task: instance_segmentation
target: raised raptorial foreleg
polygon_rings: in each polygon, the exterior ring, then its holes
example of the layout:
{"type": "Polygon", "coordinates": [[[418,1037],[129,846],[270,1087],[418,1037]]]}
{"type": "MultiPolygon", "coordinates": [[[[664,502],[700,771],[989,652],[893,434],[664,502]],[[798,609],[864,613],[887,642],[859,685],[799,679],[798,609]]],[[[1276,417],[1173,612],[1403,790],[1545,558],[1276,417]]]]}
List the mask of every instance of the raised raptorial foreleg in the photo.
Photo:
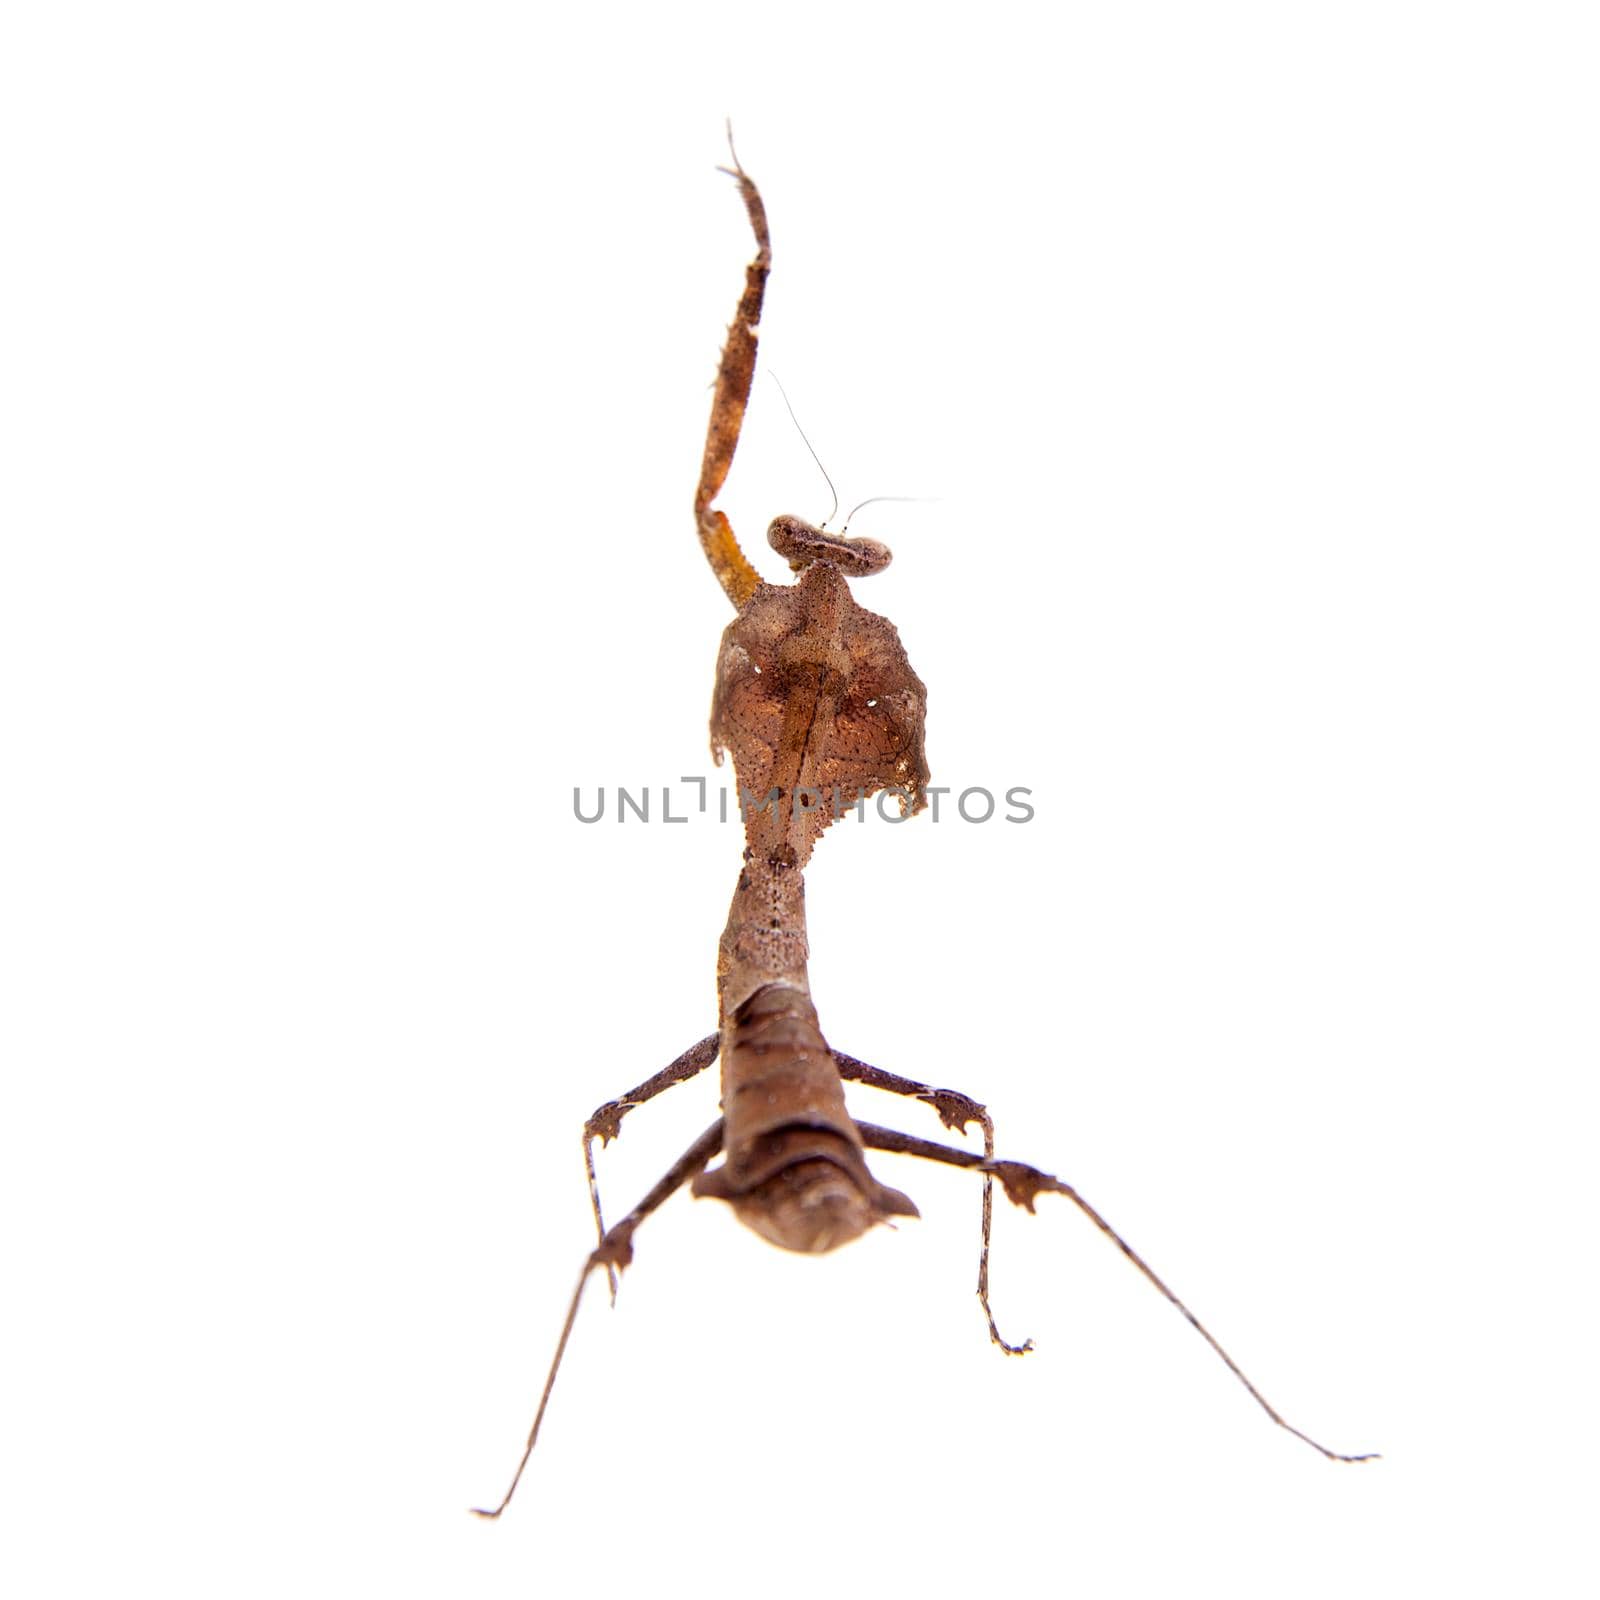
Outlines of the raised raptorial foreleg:
{"type": "Polygon", "coordinates": [[[755,370],[759,326],[771,257],[770,239],[764,206],[758,188],[738,164],[736,153],[733,168],[725,169],[738,182],[757,244],[757,253],[747,267],[745,286],[728,332],[718,372],[701,471],[695,497],[695,513],[700,542],[715,575],[734,605],[742,608],[761,580],[741,548],[727,515],[712,506],[725,481],[737,447],[755,370]]]}

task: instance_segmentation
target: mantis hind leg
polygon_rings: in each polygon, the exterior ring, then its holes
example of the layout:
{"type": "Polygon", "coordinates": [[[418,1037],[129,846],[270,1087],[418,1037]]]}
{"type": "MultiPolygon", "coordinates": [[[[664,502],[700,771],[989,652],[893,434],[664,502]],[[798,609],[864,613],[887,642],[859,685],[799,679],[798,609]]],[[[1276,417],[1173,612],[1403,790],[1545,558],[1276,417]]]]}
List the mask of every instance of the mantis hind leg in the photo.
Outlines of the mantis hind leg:
{"type": "Polygon", "coordinates": [[[555,1383],[574,1326],[585,1286],[593,1270],[602,1264],[611,1272],[627,1266],[633,1258],[632,1238],[638,1226],[668,1198],[700,1172],[722,1147],[724,1126],[720,1117],[687,1149],[630,1213],[605,1233],[584,1264],[572,1296],[524,1450],[506,1492],[495,1508],[476,1507],[473,1514],[490,1519],[498,1518],[510,1503],[535,1447],[555,1383]]]}
{"type": "MultiPolygon", "coordinates": [[[[995,1152],[993,1121],[985,1106],[958,1091],[941,1089],[893,1074],[836,1051],[833,1056],[842,1078],[902,1096],[918,1099],[934,1109],[946,1127],[962,1133],[970,1123],[977,1122],[983,1134],[985,1161],[993,1161],[995,1152]]],[[[992,1342],[1008,1355],[1025,1354],[1034,1348],[1031,1338],[1014,1345],[1002,1336],[993,1317],[989,1296],[989,1261],[992,1231],[993,1175],[985,1170],[981,1197],[981,1240],[977,1290],[992,1342]]]]}
{"type": "MultiPolygon", "coordinates": [[[[666,1067],[627,1093],[602,1105],[586,1121],[583,1131],[583,1150],[590,1197],[598,1238],[603,1244],[606,1234],[594,1162],[593,1143],[597,1136],[603,1145],[618,1137],[622,1120],[629,1112],[667,1090],[696,1076],[713,1062],[718,1054],[721,1035],[713,1034],[697,1043],[666,1067]]],[[[616,1267],[609,1260],[605,1262],[611,1298],[614,1304],[617,1288],[616,1267]]]]}
{"type": "Polygon", "coordinates": [[[1357,1462],[1378,1459],[1375,1453],[1346,1454],[1333,1451],[1285,1420],[1187,1305],[1089,1202],[1070,1184],[1025,1163],[979,1155],[874,1125],[856,1123],[866,1148],[914,1156],[981,1172],[986,1179],[998,1176],[1012,1202],[1032,1212],[1035,1200],[1041,1193],[1057,1193],[1069,1199],[1148,1281],[1182,1315],[1274,1423],[1332,1461],[1357,1462]]]}

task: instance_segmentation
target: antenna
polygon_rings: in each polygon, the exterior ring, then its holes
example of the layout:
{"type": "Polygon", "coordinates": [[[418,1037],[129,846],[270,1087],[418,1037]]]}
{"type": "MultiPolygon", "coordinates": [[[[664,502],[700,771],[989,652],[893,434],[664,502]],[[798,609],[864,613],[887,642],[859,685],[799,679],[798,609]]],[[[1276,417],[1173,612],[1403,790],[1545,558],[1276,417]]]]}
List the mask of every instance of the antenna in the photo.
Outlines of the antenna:
{"type": "Polygon", "coordinates": [[[929,497],[919,497],[886,495],[872,497],[857,504],[846,516],[841,532],[847,532],[851,520],[857,511],[870,504],[890,502],[901,503],[934,503],[929,497]]]}
{"type": "Polygon", "coordinates": [[[825,528],[827,523],[837,511],[838,503],[838,496],[836,488],[800,424],[782,383],[769,368],[768,375],[777,386],[788,410],[790,417],[833,495],[833,503],[827,518],[823,519],[821,526],[825,528]]]}

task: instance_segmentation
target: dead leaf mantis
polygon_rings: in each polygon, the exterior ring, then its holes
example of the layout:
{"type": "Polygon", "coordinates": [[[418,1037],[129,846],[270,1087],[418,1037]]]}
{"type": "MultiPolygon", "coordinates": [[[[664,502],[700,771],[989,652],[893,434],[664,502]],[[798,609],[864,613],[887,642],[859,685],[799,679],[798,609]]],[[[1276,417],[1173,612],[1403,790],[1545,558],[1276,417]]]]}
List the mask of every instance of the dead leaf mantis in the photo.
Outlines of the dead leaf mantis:
{"type": "Polygon", "coordinates": [[[599,1243],[583,1263],[521,1460],[500,1504],[477,1514],[497,1518],[509,1504],[534,1449],[586,1284],[602,1266],[616,1291],[616,1272],[629,1264],[638,1225],[686,1182],[695,1195],[726,1199],[743,1222],[774,1244],[804,1253],[833,1250],[892,1217],[918,1214],[909,1197],[876,1181],[866,1164],[867,1149],[914,1156],[973,1170],[983,1179],[978,1294],[993,1342],[1010,1355],[1027,1351],[1001,1337],[988,1302],[993,1181],[1030,1213],[1039,1193],[1061,1194],[1077,1206],[1188,1321],[1273,1421],[1334,1461],[1375,1459],[1331,1451],[1287,1422],[1174,1292],[1072,1186],[1030,1165],[995,1158],[993,1124],[986,1108],[963,1093],[896,1076],[834,1050],[824,1039],[808,988],[803,872],[818,838],[845,807],[885,791],[897,793],[907,815],[925,806],[924,685],[912,669],[892,623],[856,605],[849,583],[887,567],[891,552],[878,542],[779,515],[767,538],[797,576],[791,584],[766,584],[743,553],[727,516],[715,504],[733,461],[752,384],[771,249],[764,201],[735,155],[727,173],[738,185],[757,246],[722,354],[694,506],[700,545],[738,614],[722,636],[710,725],[714,755],[731,753],[744,811],[747,845],[718,955],[719,1028],[630,1092],[598,1108],[583,1128],[583,1147],[599,1243]],[[710,1066],[721,1055],[723,1116],[692,1143],[633,1210],[608,1229],[603,1223],[592,1145],[615,1138],[627,1113],[710,1066]],[[845,1107],[846,1080],[923,1101],[954,1131],[976,1123],[984,1138],[982,1155],[854,1120],[845,1107]]]}

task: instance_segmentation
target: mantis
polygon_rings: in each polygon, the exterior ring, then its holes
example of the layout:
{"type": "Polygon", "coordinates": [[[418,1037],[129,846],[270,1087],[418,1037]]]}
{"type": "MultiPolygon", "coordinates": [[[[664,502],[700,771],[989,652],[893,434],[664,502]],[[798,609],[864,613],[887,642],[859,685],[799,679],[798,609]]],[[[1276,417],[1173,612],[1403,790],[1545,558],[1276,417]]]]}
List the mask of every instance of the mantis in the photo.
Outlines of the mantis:
{"type": "Polygon", "coordinates": [[[857,604],[850,584],[884,570],[892,557],[884,544],[782,514],[771,522],[767,539],[796,575],[792,584],[768,585],[745,556],[727,516],[715,504],[733,461],[754,376],[771,247],[763,197],[731,150],[731,166],[757,246],[722,353],[694,507],[701,549],[737,613],[721,639],[710,722],[714,757],[731,754],[744,812],[746,846],[718,956],[719,1027],[655,1075],[595,1111],[583,1128],[584,1158],[599,1241],[580,1270],[521,1460],[500,1503],[476,1513],[494,1519],[506,1509],[531,1458],[588,1280],[603,1267],[615,1297],[618,1272],[630,1264],[636,1228],[679,1188],[726,1201],[740,1220],[774,1245],[810,1254],[834,1250],[893,1217],[918,1215],[910,1197],[876,1180],[867,1163],[868,1150],[918,1157],[971,1170],[981,1177],[981,1240],[977,1293],[993,1344],[1012,1356],[1032,1348],[1003,1339],[989,1305],[989,1260],[994,1182],[1030,1213],[1040,1193],[1068,1198],[1184,1316],[1273,1421],[1333,1461],[1376,1459],[1334,1452],[1288,1423],[1176,1294],[1071,1185],[1031,1165],[996,1158],[993,1122],[985,1106],[963,1093],[895,1075],[830,1047],[809,994],[803,874],[815,845],[841,810],[882,792],[897,794],[905,816],[923,810],[929,774],[924,751],[925,692],[891,623],[857,604]],[[616,1138],[628,1113],[707,1068],[721,1056],[722,1116],[694,1141],[634,1208],[608,1229],[603,1220],[592,1147],[616,1138]],[[984,1141],[982,1155],[855,1120],[845,1105],[847,1080],[921,1101],[958,1133],[976,1123],[984,1141]]]}

